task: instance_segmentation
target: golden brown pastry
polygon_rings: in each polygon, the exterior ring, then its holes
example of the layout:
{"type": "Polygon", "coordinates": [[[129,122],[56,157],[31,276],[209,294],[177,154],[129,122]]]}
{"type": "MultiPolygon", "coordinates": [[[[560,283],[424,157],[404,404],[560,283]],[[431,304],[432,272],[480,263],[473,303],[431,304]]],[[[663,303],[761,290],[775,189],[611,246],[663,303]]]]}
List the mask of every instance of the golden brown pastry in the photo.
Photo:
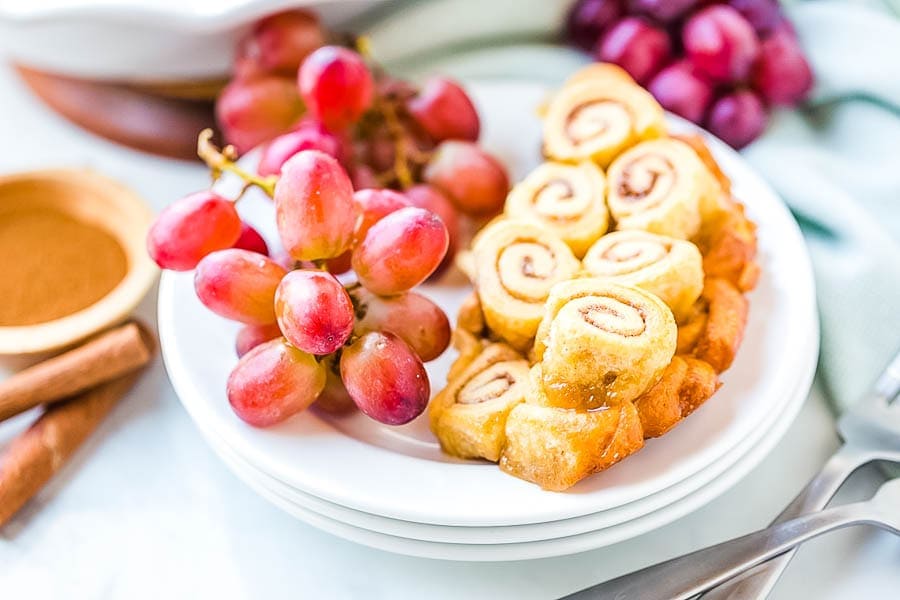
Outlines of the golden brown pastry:
{"type": "Polygon", "coordinates": [[[506,200],[505,213],[510,218],[532,223],[549,229],[569,245],[576,257],[582,257],[593,242],[602,236],[607,230],[609,220],[606,202],[606,180],[601,170],[591,162],[583,162],[575,165],[555,162],[544,162],[513,188],[506,200]]]}
{"type": "Polygon", "coordinates": [[[733,284],[724,279],[707,278],[702,296],[709,307],[705,326],[699,335],[693,350],[693,355],[709,363],[719,374],[730,367],[743,338],[748,312],[748,301],[733,284]]]}
{"type": "Polygon", "coordinates": [[[704,223],[697,241],[704,258],[704,270],[707,276],[726,279],[742,291],[748,291],[754,288],[759,274],[759,267],[755,260],[757,252],[756,225],[745,216],[743,206],[731,198],[719,197],[717,212],[704,223]]]}
{"type": "Polygon", "coordinates": [[[609,168],[607,201],[617,229],[639,229],[682,239],[692,238],[700,230],[701,220],[700,206],[720,193],[718,184],[694,151],[684,143],[673,139],[661,139],[642,142],[619,156],[609,168]]]}
{"type": "Polygon", "coordinates": [[[613,63],[606,63],[598,62],[586,65],[571,75],[564,83],[564,87],[568,87],[586,81],[602,81],[613,80],[634,86],[638,86],[629,73],[619,66],[613,63]]]}
{"type": "MultiPolygon", "coordinates": [[[[528,401],[516,405],[509,413],[506,423],[506,441],[500,460],[500,468],[511,475],[533,482],[548,490],[558,491],[565,490],[589,475],[604,470],[642,447],[643,436],[637,411],[632,403],[627,402],[597,410],[589,411],[550,407],[545,400],[533,398],[541,394],[540,390],[530,386],[528,401]]],[[[532,381],[541,379],[540,366],[536,365],[532,381]]]]}
{"type": "Polygon", "coordinates": [[[704,361],[688,357],[675,356],[665,370],[659,381],[646,392],[634,401],[641,422],[644,438],[651,438],[663,435],[713,395],[720,385],[717,375],[711,366],[704,361]]]}
{"type": "Polygon", "coordinates": [[[542,363],[543,391],[552,406],[587,409],[613,405],[634,400],[657,381],[675,353],[677,329],[671,310],[656,296],[638,288],[607,282],[593,278],[566,281],[556,285],[550,292],[534,345],[534,359],[542,363]]]}
{"type": "Polygon", "coordinates": [[[510,347],[504,344],[493,344],[488,346],[431,401],[428,407],[430,426],[444,450],[449,454],[463,458],[483,458],[497,462],[506,439],[505,430],[507,416],[513,407],[524,400],[528,382],[529,364],[510,347]]]}
{"type": "Polygon", "coordinates": [[[480,233],[474,248],[475,282],[487,326],[494,333],[522,352],[530,346],[543,314],[544,304],[551,287],[556,283],[571,278],[580,269],[580,264],[566,244],[548,230],[530,224],[508,220],[493,223],[480,233]]]}
{"type": "Polygon", "coordinates": [[[585,77],[564,87],[551,100],[547,108],[544,123],[544,154],[557,161],[578,163],[588,159],[605,167],[624,150],[642,140],[660,137],[665,131],[664,114],[660,106],[648,92],[631,82],[617,77],[585,77]]]}
{"type": "Polygon", "coordinates": [[[689,314],[693,305],[703,289],[703,259],[697,247],[690,242],[637,230],[615,231],[604,236],[593,245],[583,259],[584,270],[593,277],[626,285],[633,285],[659,296],[672,310],[678,322],[682,322],[689,314]]]}

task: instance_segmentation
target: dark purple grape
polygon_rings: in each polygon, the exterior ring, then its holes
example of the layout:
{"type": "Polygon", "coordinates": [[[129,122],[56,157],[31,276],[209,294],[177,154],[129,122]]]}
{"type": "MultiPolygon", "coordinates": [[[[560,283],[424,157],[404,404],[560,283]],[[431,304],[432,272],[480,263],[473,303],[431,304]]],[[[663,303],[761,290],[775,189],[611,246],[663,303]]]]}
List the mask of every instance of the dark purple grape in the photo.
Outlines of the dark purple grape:
{"type": "Polygon", "coordinates": [[[796,38],[787,30],[779,29],[762,43],[760,56],[755,66],[752,81],[754,87],[766,101],[773,104],[788,105],[796,104],[807,97],[813,85],[813,75],[796,38]]]}
{"type": "Polygon", "coordinates": [[[781,23],[786,21],[777,0],[729,0],[729,4],[743,16],[751,25],[756,32],[761,38],[765,38],[775,30],[781,23]]]}
{"type": "Polygon", "coordinates": [[[630,17],[620,21],[604,35],[595,50],[595,57],[602,61],[614,63],[622,67],[639,83],[644,84],[670,60],[671,48],[668,34],[662,29],[652,25],[640,18],[630,17]]]}
{"type": "Polygon", "coordinates": [[[686,54],[693,64],[713,80],[725,83],[735,83],[745,81],[749,75],[752,66],[759,53],[759,41],[753,29],[746,19],[732,7],[724,5],[712,5],[694,14],[686,23],[682,31],[682,39],[686,54]]]}
{"type": "Polygon", "coordinates": [[[708,129],[736,149],[740,149],[755,139],[764,131],[768,119],[768,115],[762,102],[756,94],[749,90],[739,90],[722,97],[713,104],[708,120],[708,129]]]}
{"type": "Polygon", "coordinates": [[[664,108],[698,124],[702,123],[705,114],[713,95],[713,86],[688,60],[682,60],[668,66],[658,73],[649,84],[648,89],[664,108]]]}
{"type": "Polygon", "coordinates": [[[590,51],[607,28],[622,16],[623,11],[621,2],[616,0],[580,0],[571,9],[568,16],[566,26],[566,36],[577,46],[585,50],[590,51]]]}

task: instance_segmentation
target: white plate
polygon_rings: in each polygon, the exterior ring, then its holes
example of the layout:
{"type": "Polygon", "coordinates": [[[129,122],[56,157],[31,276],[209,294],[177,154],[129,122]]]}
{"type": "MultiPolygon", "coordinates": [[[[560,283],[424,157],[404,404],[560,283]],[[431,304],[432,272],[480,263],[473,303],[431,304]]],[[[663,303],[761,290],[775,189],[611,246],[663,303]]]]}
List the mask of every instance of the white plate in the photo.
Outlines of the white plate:
{"type": "Polygon", "coordinates": [[[331,518],[298,503],[293,492],[245,463],[218,439],[206,437],[212,448],[233,472],[250,487],[276,506],[309,524],[339,537],[378,549],[401,554],[434,559],[489,562],[536,559],[567,555],[592,550],[624,541],[668,524],[696,510],[723,493],[742,478],[766,456],[783,436],[798,413],[807,395],[815,364],[813,360],[808,371],[810,376],[799,384],[797,392],[761,438],[750,444],[745,454],[723,473],[683,498],[655,511],[608,527],[575,535],[518,543],[472,544],[462,543],[442,543],[389,535],[349,524],[345,521],[331,518]]]}
{"type": "MultiPolygon", "coordinates": [[[[659,492],[709,467],[760,427],[773,412],[778,412],[792,395],[807,358],[810,317],[815,314],[814,288],[808,257],[796,223],[771,189],[729,147],[710,139],[713,152],[734,183],[735,194],[747,204],[750,216],[759,224],[760,260],[764,272],[758,288],[751,296],[750,320],[743,345],[716,398],[670,433],[606,472],[585,480],[566,493],[550,493],[506,475],[490,464],[455,461],[441,453],[423,418],[399,429],[380,425],[361,415],[331,423],[309,411],[265,431],[247,426],[232,413],[224,397],[224,382],[236,359],[232,351],[235,326],[211,314],[195,298],[190,274],[165,273],[160,286],[159,322],[162,347],[169,374],[178,395],[198,423],[212,431],[249,462],[296,489],[340,505],[381,516],[422,523],[477,526],[529,524],[566,519],[620,507],[659,492]]],[[[517,178],[538,161],[540,129],[533,110],[546,92],[541,86],[511,83],[482,84],[471,89],[485,120],[484,143],[507,161],[517,178]]],[[[253,196],[240,206],[245,217],[270,235],[273,228],[270,202],[253,196]]],[[[431,286],[426,291],[452,315],[466,289],[431,286]]],[[[451,357],[445,356],[428,366],[434,389],[441,385],[451,357]]],[[[675,129],[694,129],[683,121],[672,119],[675,129]]]]}
{"type": "Polygon", "coordinates": [[[386,518],[345,508],[292,488],[258,469],[239,456],[211,431],[203,430],[204,436],[220,455],[226,455],[230,465],[252,475],[262,485],[293,504],[333,520],[355,527],[387,535],[440,543],[465,544],[506,544],[546,540],[576,535],[619,526],[664,508],[692,495],[726,472],[738,477],[749,471],[765,456],[761,453],[750,454],[750,450],[765,445],[769,435],[781,429],[774,427],[776,422],[792,421],[807,395],[815,370],[819,337],[814,335],[809,348],[807,364],[793,396],[781,412],[774,412],[764,425],[712,466],[683,481],[653,495],[621,507],[581,517],[552,522],[502,527],[456,527],[424,524],[386,518]]]}

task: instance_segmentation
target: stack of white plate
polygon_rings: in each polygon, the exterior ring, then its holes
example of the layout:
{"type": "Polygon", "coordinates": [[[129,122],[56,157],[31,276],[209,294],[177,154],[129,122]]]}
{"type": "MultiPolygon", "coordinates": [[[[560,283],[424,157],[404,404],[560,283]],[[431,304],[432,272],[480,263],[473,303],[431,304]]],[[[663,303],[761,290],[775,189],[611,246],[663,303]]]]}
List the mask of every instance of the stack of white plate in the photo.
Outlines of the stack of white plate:
{"type": "MultiPolygon", "coordinates": [[[[342,537],[388,551],[433,558],[492,561],[549,557],[592,549],[627,539],[668,523],[700,507],[736,482],[760,461],[783,435],[806,397],[815,368],[818,345],[818,327],[811,270],[803,241],[791,215],[769,187],[731,150],[711,138],[712,149],[759,228],[761,280],[750,297],[751,311],[743,345],[732,368],[723,377],[724,386],[713,398],[673,430],[609,470],[586,479],[565,493],[552,493],[502,473],[494,464],[457,460],[442,454],[423,417],[403,427],[382,426],[359,413],[338,419],[310,410],[268,430],[250,427],[233,415],[224,393],[226,377],[236,361],[232,345],[237,327],[208,312],[194,296],[191,274],[165,273],[159,291],[159,327],[167,370],[183,404],[210,445],[239,478],[271,502],[308,523],[342,537]]],[[[517,84],[476,85],[472,90],[486,123],[484,142],[510,163],[517,178],[538,162],[540,131],[533,109],[545,92],[541,87],[517,84]]],[[[271,203],[258,197],[241,202],[242,215],[269,235],[273,229],[271,203]]],[[[453,316],[468,287],[445,283],[423,289],[453,316]]],[[[443,386],[453,351],[428,365],[433,391],[443,386]]],[[[691,126],[674,118],[671,127],[683,130],[691,126]]]]}

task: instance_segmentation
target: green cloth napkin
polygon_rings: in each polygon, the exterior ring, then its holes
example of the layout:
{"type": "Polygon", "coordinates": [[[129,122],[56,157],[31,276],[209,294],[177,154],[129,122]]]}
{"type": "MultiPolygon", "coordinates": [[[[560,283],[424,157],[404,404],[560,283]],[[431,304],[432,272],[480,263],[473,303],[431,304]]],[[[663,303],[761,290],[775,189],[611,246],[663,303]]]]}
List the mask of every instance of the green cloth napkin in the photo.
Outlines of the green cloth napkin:
{"type": "MultiPolygon", "coordinates": [[[[787,8],[815,70],[818,83],[812,99],[802,110],[777,110],[765,135],[746,149],[744,155],[791,207],[802,228],[814,263],[822,332],[819,376],[837,411],[860,399],[900,345],[900,21],[897,17],[900,0],[862,0],[858,2],[794,2],[787,8]]],[[[394,70],[414,77],[437,71],[465,79],[523,79],[557,85],[588,57],[556,43],[570,0],[429,0],[391,3],[358,25],[370,36],[376,56],[394,70]]]]}

